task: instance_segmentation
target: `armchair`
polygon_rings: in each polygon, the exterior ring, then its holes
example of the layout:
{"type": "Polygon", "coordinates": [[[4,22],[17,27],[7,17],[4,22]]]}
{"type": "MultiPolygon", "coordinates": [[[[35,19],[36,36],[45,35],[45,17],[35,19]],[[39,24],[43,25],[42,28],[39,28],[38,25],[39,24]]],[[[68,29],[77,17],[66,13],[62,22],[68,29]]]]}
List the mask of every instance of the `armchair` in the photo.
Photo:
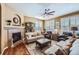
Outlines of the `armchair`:
{"type": "Polygon", "coordinates": [[[45,38],[51,39],[52,37],[52,32],[51,31],[47,31],[44,35],[45,38]]]}

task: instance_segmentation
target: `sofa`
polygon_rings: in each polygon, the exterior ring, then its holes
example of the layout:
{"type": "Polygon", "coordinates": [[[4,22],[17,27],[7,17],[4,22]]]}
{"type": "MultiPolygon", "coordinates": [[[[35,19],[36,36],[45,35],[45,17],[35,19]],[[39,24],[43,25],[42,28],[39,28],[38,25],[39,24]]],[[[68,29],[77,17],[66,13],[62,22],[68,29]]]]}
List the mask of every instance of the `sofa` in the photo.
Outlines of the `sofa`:
{"type": "Polygon", "coordinates": [[[59,34],[52,33],[51,37],[53,37],[51,39],[53,40],[58,41],[58,38],[59,34]]]}
{"type": "Polygon", "coordinates": [[[73,33],[71,32],[63,32],[63,34],[69,36],[73,36],[73,33]]]}
{"type": "Polygon", "coordinates": [[[74,48],[73,48],[75,44],[74,45],[75,41],[74,43],[75,39],[69,38],[68,40],[64,41],[57,42],[55,45],[53,45],[49,48],[44,51],[44,54],[47,55],[71,55],[69,54],[73,55],[71,54],[78,54],[79,53],[78,51],[79,49],[76,49],[78,45],[79,44],[79,40],[77,40],[78,44],[76,44],[77,46],[74,48]],[[76,52],[75,53],[75,51],[76,51],[76,52]],[[77,52],[78,52],[78,53],[77,53],[77,52]]]}
{"type": "Polygon", "coordinates": [[[39,39],[41,38],[45,38],[44,37],[40,32],[28,32],[30,33],[25,33],[26,43],[29,43],[34,42],[39,39]]]}

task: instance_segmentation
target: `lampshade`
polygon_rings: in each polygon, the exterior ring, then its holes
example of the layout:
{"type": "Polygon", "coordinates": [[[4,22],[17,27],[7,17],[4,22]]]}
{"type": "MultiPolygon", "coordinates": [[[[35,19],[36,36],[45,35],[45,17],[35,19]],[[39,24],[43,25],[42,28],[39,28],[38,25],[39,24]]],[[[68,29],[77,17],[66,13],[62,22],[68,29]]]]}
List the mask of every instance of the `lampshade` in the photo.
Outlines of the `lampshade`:
{"type": "Polygon", "coordinates": [[[76,31],[78,30],[78,27],[71,27],[71,30],[76,31]]]}
{"type": "Polygon", "coordinates": [[[54,32],[57,33],[58,33],[58,29],[55,29],[54,32]]]}
{"type": "Polygon", "coordinates": [[[55,32],[59,31],[57,30],[59,29],[55,29],[55,32]]]}

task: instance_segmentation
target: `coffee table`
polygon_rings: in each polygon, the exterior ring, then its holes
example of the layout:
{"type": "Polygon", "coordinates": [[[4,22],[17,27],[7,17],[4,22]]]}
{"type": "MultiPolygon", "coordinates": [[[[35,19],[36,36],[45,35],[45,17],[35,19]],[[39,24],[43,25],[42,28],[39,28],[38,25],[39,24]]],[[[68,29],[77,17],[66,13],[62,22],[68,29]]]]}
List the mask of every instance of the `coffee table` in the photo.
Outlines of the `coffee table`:
{"type": "Polygon", "coordinates": [[[36,41],[36,46],[39,46],[41,50],[45,47],[49,45],[51,45],[51,40],[44,38],[42,38],[36,41]]]}

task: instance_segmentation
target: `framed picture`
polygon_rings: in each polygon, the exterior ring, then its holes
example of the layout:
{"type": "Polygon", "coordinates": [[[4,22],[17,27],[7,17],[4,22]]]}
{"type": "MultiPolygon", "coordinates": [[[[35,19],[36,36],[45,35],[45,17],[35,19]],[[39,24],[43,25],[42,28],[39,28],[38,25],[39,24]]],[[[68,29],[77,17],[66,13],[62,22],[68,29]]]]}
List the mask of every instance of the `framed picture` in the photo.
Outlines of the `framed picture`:
{"type": "Polygon", "coordinates": [[[15,18],[14,16],[13,19],[13,25],[16,26],[21,26],[21,20],[20,16],[16,14],[15,18]]]}

